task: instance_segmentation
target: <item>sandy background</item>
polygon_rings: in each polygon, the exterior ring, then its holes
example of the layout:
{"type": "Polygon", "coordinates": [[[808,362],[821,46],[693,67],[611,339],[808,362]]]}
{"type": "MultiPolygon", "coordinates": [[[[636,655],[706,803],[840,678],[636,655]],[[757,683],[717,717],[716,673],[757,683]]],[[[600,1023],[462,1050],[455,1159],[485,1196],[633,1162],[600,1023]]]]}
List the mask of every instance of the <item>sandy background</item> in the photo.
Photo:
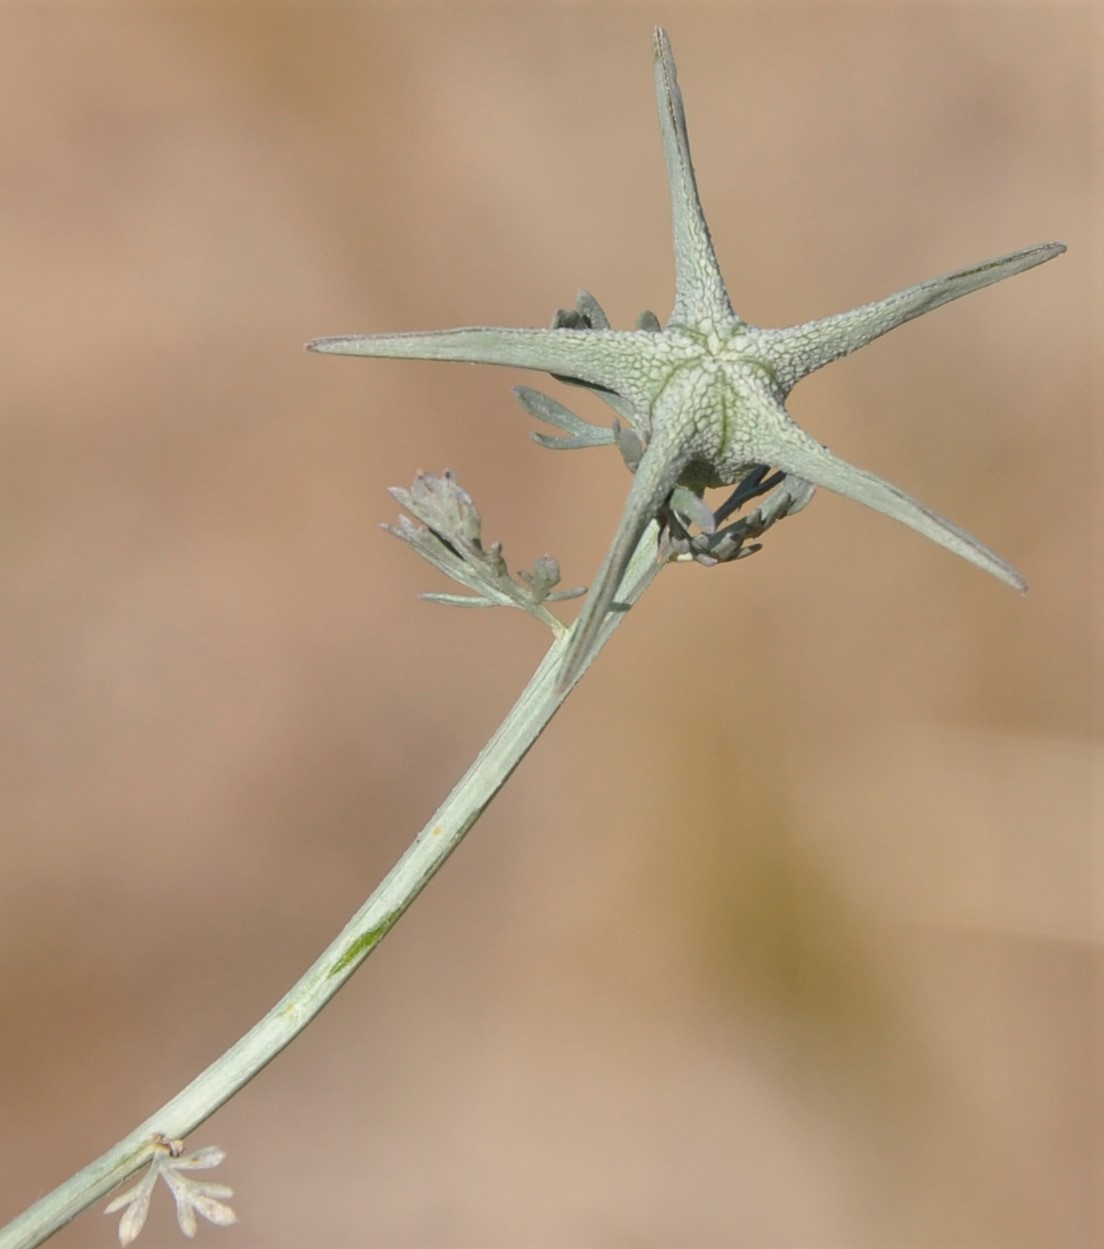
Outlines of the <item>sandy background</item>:
{"type": "MultiPolygon", "coordinates": [[[[550,455],[532,445],[506,370],[326,359],[300,350],[314,334],[488,323],[542,324],[586,284],[624,326],[646,305],[667,316],[672,287],[667,204],[651,86],[650,26],[667,23],[678,59],[702,193],[736,309],[766,326],[818,317],[984,257],[1060,237],[1070,255],[915,323],[800,386],[791,408],[811,432],[954,518],[1022,567],[1033,587],[1024,599],[888,520],[824,494],[740,566],[667,572],[441,877],[311,1031],[190,1141],[223,1145],[241,1227],[200,1237],[226,1247],[889,1249],[1077,1249],[1101,1242],[1100,714],[1094,672],[1099,395],[1100,25],[1089,6],[574,4],[6,4],[0,11],[0,827],[0,1220],[15,1213],[146,1116],[264,1012],[342,925],[467,765],[544,652],[541,626],[516,613],[457,613],[417,601],[437,576],[376,527],[396,514],[385,487],[449,466],[472,492],[515,566],[551,551],[571,584],[588,580],[615,525],[628,480],[616,454],[550,455]]],[[[56,1238],[58,1247],[113,1245],[115,1223],[92,1211],[56,1238]]],[[[162,1196],[141,1245],[179,1244],[162,1196]]]]}

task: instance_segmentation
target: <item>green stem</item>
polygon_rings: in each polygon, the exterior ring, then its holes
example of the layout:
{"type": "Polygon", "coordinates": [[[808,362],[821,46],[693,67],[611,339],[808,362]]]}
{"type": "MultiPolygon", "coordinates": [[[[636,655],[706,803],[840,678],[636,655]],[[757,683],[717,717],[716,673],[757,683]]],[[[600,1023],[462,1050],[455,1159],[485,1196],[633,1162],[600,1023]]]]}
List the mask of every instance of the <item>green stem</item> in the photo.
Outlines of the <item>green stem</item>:
{"type": "MultiPolygon", "coordinates": [[[[557,693],[556,680],[572,630],[559,635],[508,715],[467,772],[372,895],[310,969],[264,1018],[170,1101],[118,1143],[0,1230],[0,1249],[32,1249],[149,1162],[159,1139],[183,1139],[217,1110],[302,1032],[386,935],[472,827],[562,705],[572,687],[557,693]]],[[[624,577],[622,601],[629,607],[637,601],[662,567],[656,556],[656,527],[653,523],[645,534],[624,577]]],[[[610,612],[605,619],[590,659],[601,649],[625,618],[625,612],[610,612]]]]}

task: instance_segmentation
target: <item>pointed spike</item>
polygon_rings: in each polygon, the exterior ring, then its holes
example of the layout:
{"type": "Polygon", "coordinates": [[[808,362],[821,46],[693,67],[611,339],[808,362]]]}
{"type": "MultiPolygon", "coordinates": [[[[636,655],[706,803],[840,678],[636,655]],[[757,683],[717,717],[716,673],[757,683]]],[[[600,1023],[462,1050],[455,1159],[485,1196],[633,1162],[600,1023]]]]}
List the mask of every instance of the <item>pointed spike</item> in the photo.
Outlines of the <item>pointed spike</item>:
{"type": "Polygon", "coordinates": [[[1027,589],[1027,583],[1015,568],[964,530],[933,511],[898,487],[837,457],[795,426],[790,426],[785,443],[769,454],[770,463],[787,472],[888,515],[977,566],[1004,583],[1022,592],[1027,589]]]}
{"type": "Polygon", "coordinates": [[[465,327],[452,330],[318,338],[306,344],[307,350],[330,354],[491,364],[565,374],[580,381],[615,389],[628,385],[633,353],[617,333],[589,330],[545,329],[518,329],[491,327],[465,327]]]}
{"type": "Polygon", "coordinates": [[[785,329],[760,331],[765,347],[778,366],[779,380],[786,391],[808,374],[861,347],[902,324],[972,292],[1046,262],[1067,250],[1063,243],[1051,243],[1025,249],[970,266],[904,289],[885,298],[839,314],[785,329]]]}
{"type": "Polygon", "coordinates": [[[635,474],[615,538],[595,578],[573,630],[556,683],[557,690],[562,693],[571,686],[588,664],[599,632],[612,605],[629,563],[647,528],[673,489],[688,457],[670,439],[656,438],[647,447],[635,474]]]}
{"type": "Polygon", "coordinates": [[[673,54],[666,31],[658,26],[654,33],[655,82],[662,140],[671,200],[676,272],[676,297],[672,323],[696,325],[703,321],[731,320],[734,315],[724,284],[701,205],[692,163],[684,109],[673,54]]]}

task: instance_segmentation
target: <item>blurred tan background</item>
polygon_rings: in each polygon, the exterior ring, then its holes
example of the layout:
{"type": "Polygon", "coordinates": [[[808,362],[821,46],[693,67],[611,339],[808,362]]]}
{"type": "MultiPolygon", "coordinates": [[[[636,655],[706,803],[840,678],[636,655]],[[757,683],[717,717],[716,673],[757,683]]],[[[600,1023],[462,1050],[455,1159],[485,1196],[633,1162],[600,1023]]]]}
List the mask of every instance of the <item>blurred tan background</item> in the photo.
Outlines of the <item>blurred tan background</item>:
{"type": "MultiPolygon", "coordinates": [[[[443,874],[313,1029],[189,1142],[222,1144],[242,1226],[199,1235],[222,1246],[569,1249],[593,1246],[1078,1249],[1101,1241],[1100,757],[1094,635],[1100,182],[1100,26],[1088,5],[205,4],[6,6],[0,11],[0,316],[0,757],[4,869],[0,886],[0,1222],[83,1164],[159,1105],[266,1011],[357,907],[481,746],[544,651],[541,627],[517,613],[450,613],[414,597],[443,583],[376,526],[397,512],[385,488],[449,466],[472,492],[514,567],[553,552],[571,585],[589,579],[615,526],[628,481],[616,454],[550,455],[532,445],[506,370],[317,358],[300,347],[319,333],[544,322],[584,284],[624,326],[646,305],[667,316],[673,291],[667,204],[652,93],[650,26],[668,24],[680,66],[701,190],[736,309],[758,324],[785,325],[845,308],[969,262],[1059,237],[1070,255],[915,323],[800,386],[791,408],[811,432],[968,527],[1025,570],[1033,589],[1023,599],[896,524],[824,494],[738,567],[669,569],[443,874]]],[[[116,1223],[93,1211],[56,1238],[60,1247],[113,1245],[116,1223]]],[[[141,1244],[178,1244],[163,1193],[141,1244]]]]}

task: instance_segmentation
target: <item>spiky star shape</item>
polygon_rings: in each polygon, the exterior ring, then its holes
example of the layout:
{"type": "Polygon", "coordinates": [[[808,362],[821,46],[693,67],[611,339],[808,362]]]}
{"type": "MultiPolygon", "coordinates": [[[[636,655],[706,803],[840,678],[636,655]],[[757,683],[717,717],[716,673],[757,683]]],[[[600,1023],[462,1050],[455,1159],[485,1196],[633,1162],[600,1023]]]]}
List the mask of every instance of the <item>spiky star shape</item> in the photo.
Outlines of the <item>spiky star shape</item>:
{"type": "Polygon", "coordinates": [[[891,515],[1020,591],[1027,585],[1013,567],[967,533],[889,483],[834,456],[793,422],[783,403],[799,380],[906,322],[963,295],[1043,263],[1066,250],[1061,242],[1035,246],[935,278],[859,308],[785,329],[765,329],[748,324],[733,312],[698,196],[674,58],[664,29],[654,31],[655,83],[672,208],[676,282],[675,306],[663,329],[563,328],[540,329],[473,327],[434,332],[320,338],[307,345],[312,350],[336,354],[486,363],[544,371],[614,392],[628,404],[633,428],[643,446],[620,524],[572,634],[558,684],[564,690],[581,673],[633,553],[651,520],[664,516],[672,492],[681,487],[700,496],[706,488],[734,485],[756,466],[770,466],[891,515]]]}

